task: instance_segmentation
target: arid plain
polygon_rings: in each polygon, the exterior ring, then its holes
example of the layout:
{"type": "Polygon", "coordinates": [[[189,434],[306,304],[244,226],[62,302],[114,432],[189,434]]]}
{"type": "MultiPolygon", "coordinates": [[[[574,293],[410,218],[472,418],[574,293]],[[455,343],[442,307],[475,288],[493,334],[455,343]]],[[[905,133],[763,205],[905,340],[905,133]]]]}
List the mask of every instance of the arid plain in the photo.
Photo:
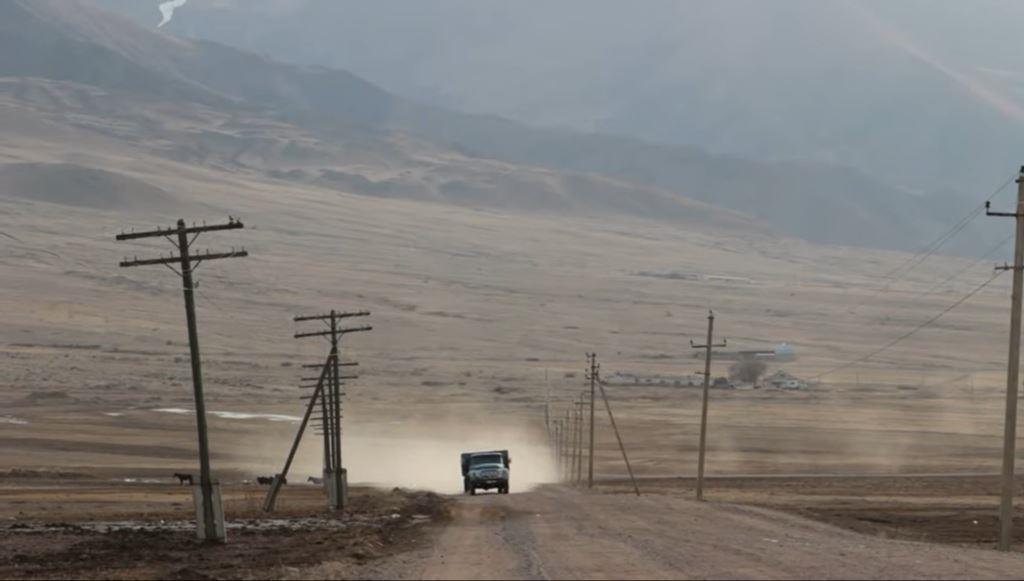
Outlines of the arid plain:
{"type": "MultiPolygon", "coordinates": [[[[246,229],[201,236],[195,247],[214,251],[245,247],[250,257],[204,264],[199,270],[198,311],[215,474],[229,485],[279,470],[302,409],[299,365],[322,361],[325,342],[293,339],[293,316],[335,309],[368,309],[374,331],[344,339],[344,357],[359,361],[360,378],[346,387],[344,459],[353,482],[455,493],[459,488],[457,452],[476,446],[510,448],[517,461],[513,491],[557,480],[544,432],[545,402],[558,415],[583,388],[584,353],[597,351],[605,378],[617,372],[689,376],[700,369],[688,341],[702,342],[707,311],[716,311],[716,338],[727,338],[731,350],[791,344],[796,359],[769,365],[812,381],[808,390],[713,390],[708,467],[710,476],[827,474],[843,483],[827,494],[807,483],[782,491],[770,480],[757,488],[710,485],[708,498],[773,506],[822,518],[815,506],[867,502],[863,485],[842,475],[996,473],[999,466],[1009,279],[1002,277],[935,323],[868,361],[828,374],[930,319],[991,276],[991,262],[935,255],[894,284],[883,276],[911,258],[905,253],[816,245],[782,236],[743,216],[694,204],[694,220],[671,223],[595,213],[589,216],[477,208],[433,202],[350,195],[333,189],[276,181],[238,167],[218,168],[216,155],[200,165],[159,156],[160,143],[130,140],[35,116],[2,115],[8,138],[0,143],[0,161],[23,164],[67,164],[70,179],[51,183],[51,201],[0,196],[1,308],[0,444],[9,470],[0,485],[5,518],[13,522],[53,519],[47,500],[25,501],[26,490],[80,480],[112,487],[95,514],[125,514],[117,506],[123,485],[169,483],[173,471],[195,471],[193,404],[180,284],[176,275],[161,267],[118,269],[122,257],[155,257],[172,251],[169,243],[117,243],[114,234],[195,220],[242,219],[246,229]],[[82,166],[106,168],[93,200],[82,166]],[[693,279],[643,276],[667,272],[696,275],[693,279]],[[937,285],[965,267],[964,275],[937,285]]],[[[690,483],[671,479],[694,474],[700,391],[687,387],[609,385],[608,389],[630,457],[648,492],[688,495],[690,483]]],[[[896,521],[883,534],[988,546],[994,538],[995,491],[988,481],[966,490],[956,479],[907,493],[905,480],[881,478],[872,490],[872,519],[939,495],[923,512],[978,514],[991,534],[968,536],[917,533],[923,526],[896,521]]],[[[598,420],[597,475],[614,491],[625,472],[604,416],[598,420]]],[[[319,471],[319,443],[310,437],[293,471],[300,480],[319,471]]],[[[844,513],[823,518],[857,528],[844,513]]],[[[729,362],[720,361],[713,373],[725,376],[729,362]]],[[[180,506],[171,513],[188,520],[190,511],[180,506]]],[[[1,106],[22,107],[23,94],[1,106]]],[[[166,121],[182,124],[180,110],[166,121]]],[[[165,504],[151,514],[166,517],[165,504]]],[[[364,172],[386,171],[371,163],[364,172]]]]}

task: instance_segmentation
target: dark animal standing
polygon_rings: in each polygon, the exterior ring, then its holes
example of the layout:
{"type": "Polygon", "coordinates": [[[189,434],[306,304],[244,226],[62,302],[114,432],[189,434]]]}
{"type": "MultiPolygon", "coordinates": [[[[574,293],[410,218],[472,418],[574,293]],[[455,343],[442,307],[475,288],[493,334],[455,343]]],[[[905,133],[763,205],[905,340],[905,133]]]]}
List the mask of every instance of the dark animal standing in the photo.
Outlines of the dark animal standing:
{"type": "MultiPolygon", "coordinates": [[[[260,485],[272,485],[274,480],[274,476],[257,476],[257,483],[260,485]]],[[[282,485],[287,484],[287,479],[283,477],[282,481],[282,485]]]]}
{"type": "Polygon", "coordinates": [[[318,478],[311,476],[307,478],[307,482],[310,482],[316,485],[319,485],[323,483],[323,482],[322,478],[318,478]]]}
{"type": "Polygon", "coordinates": [[[193,484],[193,477],[191,474],[183,473],[174,473],[173,477],[179,479],[179,485],[183,485],[186,482],[191,485],[193,484]]]}

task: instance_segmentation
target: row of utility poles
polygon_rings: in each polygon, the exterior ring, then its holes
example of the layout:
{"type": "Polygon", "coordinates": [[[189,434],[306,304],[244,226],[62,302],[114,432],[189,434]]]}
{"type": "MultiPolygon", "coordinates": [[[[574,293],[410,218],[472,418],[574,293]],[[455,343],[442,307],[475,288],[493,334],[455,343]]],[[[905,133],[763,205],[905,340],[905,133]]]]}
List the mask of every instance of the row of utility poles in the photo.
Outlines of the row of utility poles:
{"type": "Polygon", "coordinates": [[[550,416],[549,403],[545,407],[545,419],[557,470],[562,480],[577,485],[583,485],[584,448],[587,450],[587,472],[586,483],[588,488],[594,487],[595,446],[595,411],[596,395],[599,390],[621,453],[636,494],[640,496],[640,492],[604,386],[599,374],[600,367],[595,353],[588,353],[585,378],[589,385],[589,391],[581,391],[565,411],[564,416],[551,421],[550,416]]]}
{"type": "MultiPolygon", "coordinates": [[[[249,256],[244,249],[217,253],[192,251],[192,246],[201,233],[245,228],[241,222],[230,216],[226,224],[188,226],[180,219],[175,227],[119,234],[115,238],[120,241],[163,237],[174,245],[179,254],[149,259],[123,259],[121,267],[163,265],[176,273],[182,280],[191,361],[200,466],[200,484],[194,489],[199,538],[212,541],[224,541],[226,537],[219,486],[211,477],[201,364],[195,309],[193,273],[203,262],[249,256]]],[[[302,435],[318,401],[321,407],[317,425],[324,440],[324,479],[332,509],[344,506],[345,479],[341,459],[341,387],[346,377],[340,375],[339,339],[346,333],[371,330],[369,326],[343,329],[337,323],[346,317],[367,316],[369,312],[339,313],[332,310],[329,314],[297,317],[296,321],[320,320],[330,324],[326,331],[295,334],[296,338],[318,336],[328,338],[331,347],[325,363],[309,366],[321,370],[317,378],[303,378],[316,383],[302,386],[313,389],[305,415],[282,472],[277,475],[264,509],[272,510],[275,496],[287,473],[302,435]]],[[[987,215],[1014,218],[1016,223],[1015,263],[996,268],[1013,271],[1013,276],[1000,506],[999,549],[1005,551],[1010,549],[1012,529],[1016,432],[1018,399],[1022,303],[1024,296],[1024,169],[1023,165],[1017,178],[1018,194],[1016,213],[991,212],[986,201],[987,215]]],[[[636,493],[638,488],[599,373],[596,354],[587,353],[589,392],[581,392],[566,411],[563,418],[551,420],[549,410],[545,405],[545,420],[560,473],[566,481],[582,484],[583,449],[587,447],[587,486],[592,489],[594,482],[595,403],[599,389],[636,493]],[[589,426],[585,437],[584,408],[588,411],[589,426]]],[[[707,437],[708,411],[712,349],[726,345],[713,342],[714,314],[709,312],[706,343],[699,345],[691,343],[692,348],[705,350],[696,495],[702,501],[707,437]]]]}
{"type": "MultiPolygon", "coordinates": [[[[545,421],[558,472],[562,480],[578,485],[582,485],[583,450],[587,448],[587,488],[594,487],[595,408],[596,396],[599,391],[604,403],[625,464],[635,491],[639,497],[640,492],[605,390],[604,383],[600,378],[600,366],[595,353],[587,353],[587,368],[584,376],[589,385],[589,393],[583,390],[571,403],[561,418],[550,420],[550,402],[545,403],[545,421]],[[589,437],[584,437],[584,408],[589,411],[589,437]]],[[[714,313],[709,311],[706,344],[695,344],[691,341],[691,348],[705,350],[704,382],[703,382],[697,476],[696,498],[703,501],[704,475],[707,437],[708,407],[713,349],[728,346],[725,341],[719,344],[713,342],[714,322],[714,313]]]]}
{"type": "MultiPolygon", "coordinates": [[[[176,248],[177,254],[146,259],[126,258],[120,262],[120,267],[162,265],[176,273],[182,280],[190,354],[198,438],[200,483],[192,488],[196,509],[197,535],[201,540],[212,542],[226,542],[226,528],[219,484],[212,478],[194,293],[195,289],[194,273],[203,262],[249,256],[245,249],[217,253],[192,251],[192,247],[200,234],[217,231],[243,229],[244,224],[230,216],[226,224],[186,226],[185,220],[178,220],[176,227],[158,228],[149,231],[120,233],[115,238],[120,241],[165,237],[176,248]]],[[[329,341],[330,349],[325,362],[301,367],[320,371],[315,377],[304,377],[301,388],[314,390],[311,395],[302,398],[310,400],[282,471],[276,474],[264,504],[264,511],[272,511],[277,494],[284,483],[305,429],[312,418],[323,439],[324,450],[323,479],[330,510],[343,510],[345,503],[347,483],[341,455],[342,410],[343,384],[356,376],[342,376],[339,368],[358,364],[340,361],[339,342],[345,334],[373,330],[370,326],[341,328],[339,324],[344,319],[369,316],[370,312],[340,312],[332,310],[327,314],[295,317],[295,322],[320,321],[328,325],[324,331],[295,333],[295,338],[322,337],[329,341]],[[320,416],[311,417],[319,402],[320,416]]]]}
{"type": "MultiPolygon", "coordinates": [[[[997,270],[1012,270],[1012,285],[1009,347],[1005,406],[1003,455],[1002,459],[998,546],[1000,551],[1009,551],[1012,543],[1015,479],[1015,467],[1018,412],[1021,333],[1024,307],[1024,166],[1021,166],[1016,180],[1018,190],[1016,212],[992,212],[989,201],[985,203],[986,214],[990,216],[1015,218],[1015,244],[1013,265],[996,266],[997,270]]],[[[566,479],[579,485],[582,456],[582,416],[579,410],[586,402],[581,394],[580,399],[566,414],[564,420],[556,420],[553,432],[549,429],[559,467],[566,479]]],[[[692,349],[705,349],[705,360],[698,456],[696,498],[703,501],[704,477],[707,437],[709,393],[713,348],[726,347],[726,342],[714,344],[714,312],[708,315],[707,338],[704,344],[691,344],[692,349]]],[[[590,382],[590,422],[588,486],[593,487],[594,405],[594,384],[600,385],[596,356],[588,354],[588,378],[590,382]]],[[[609,406],[609,416],[614,427],[614,420],[609,406]]],[[[623,447],[623,456],[629,467],[623,447]]]]}

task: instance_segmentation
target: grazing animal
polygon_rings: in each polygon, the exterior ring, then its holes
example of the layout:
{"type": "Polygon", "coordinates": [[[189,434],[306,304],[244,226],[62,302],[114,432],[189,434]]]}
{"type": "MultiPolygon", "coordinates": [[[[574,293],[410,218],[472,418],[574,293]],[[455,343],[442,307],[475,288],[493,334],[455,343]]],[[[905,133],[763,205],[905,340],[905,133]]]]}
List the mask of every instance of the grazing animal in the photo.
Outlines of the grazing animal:
{"type": "MultiPolygon", "coordinates": [[[[260,485],[272,485],[274,481],[275,476],[257,476],[257,483],[260,485]]],[[[282,486],[283,485],[287,484],[287,479],[282,477],[281,482],[282,486]]]]}
{"type": "Polygon", "coordinates": [[[186,473],[174,473],[173,477],[179,479],[179,485],[183,485],[186,482],[191,485],[193,484],[193,475],[186,473]]]}
{"type": "Polygon", "coordinates": [[[316,485],[320,485],[323,483],[323,479],[311,476],[307,478],[307,482],[310,482],[316,485]]]}

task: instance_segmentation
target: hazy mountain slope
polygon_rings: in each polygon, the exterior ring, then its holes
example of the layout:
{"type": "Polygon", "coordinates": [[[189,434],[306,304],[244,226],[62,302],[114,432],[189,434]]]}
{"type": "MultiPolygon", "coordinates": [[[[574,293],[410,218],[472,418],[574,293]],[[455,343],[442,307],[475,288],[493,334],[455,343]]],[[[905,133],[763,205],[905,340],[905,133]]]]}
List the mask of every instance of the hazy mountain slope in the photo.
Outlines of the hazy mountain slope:
{"type": "Polygon", "coordinates": [[[72,81],[106,88],[198,102],[217,103],[222,99],[176,73],[163,56],[177,50],[186,50],[191,44],[160,35],[156,35],[131,24],[127,19],[90,9],[76,3],[57,0],[10,1],[0,2],[0,75],[14,77],[34,77],[72,81]]]}
{"type": "Polygon", "coordinates": [[[0,68],[0,74],[89,81],[118,95],[125,92],[201,104],[210,110],[192,110],[193,122],[160,121],[139,98],[119,106],[93,101],[93,126],[102,127],[104,118],[135,116],[136,131],[175,159],[212,163],[226,168],[265,172],[275,179],[300,181],[369,195],[411,197],[473,205],[580,212],[617,212],[685,221],[709,213],[704,207],[696,213],[691,197],[758,217],[786,232],[820,242],[902,248],[918,246],[948,224],[920,208],[930,202],[886,187],[844,167],[788,163],[757,163],[735,158],[711,156],[693,148],[654,146],[634,140],[532,128],[493,117],[467,116],[403,101],[347,72],[289,65],[213,43],[175,39],[74,2],[16,0],[5,5],[8,25],[39,33],[5,39],[10,48],[50,50],[28,67],[14,60],[0,68]],[[78,44],[93,55],[90,74],[60,65],[60,52],[78,44]],[[360,163],[366,150],[382,152],[370,164],[360,163]],[[54,37],[57,42],[36,41],[42,33],[54,37]],[[399,137],[392,130],[419,135],[399,137]]]}
{"type": "MultiPolygon", "coordinates": [[[[712,2],[652,0],[639,5],[613,0],[564,0],[527,4],[489,0],[439,0],[421,3],[365,2],[358,0],[192,0],[166,28],[180,34],[219,41],[295,62],[348,69],[403,95],[468,112],[498,114],[533,123],[616,133],[766,159],[807,159],[852,166],[902,187],[923,191],[943,186],[966,191],[981,188],[1019,163],[1024,147],[1024,72],[1017,57],[1024,48],[1017,24],[1024,16],[1022,4],[995,0],[951,1],[728,0],[712,2]]],[[[153,26],[157,20],[156,0],[101,0],[153,26]]]]}
{"type": "Polygon", "coordinates": [[[119,209],[169,207],[171,200],[167,192],[142,180],[114,172],[67,163],[15,163],[11,164],[0,164],[0,196],[37,200],[67,205],[103,209],[119,209]]]}
{"type": "MultiPolygon", "coordinates": [[[[522,211],[567,212],[586,215],[617,214],[653,217],[697,226],[765,230],[750,218],[655,189],[596,176],[468,157],[424,139],[390,130],[385,122],[398,100],[349,74],[292,67],[217,45],[168,39],[123,20],[112,22],[128,31],[121,37],[95,12],[65,12],[72,2],[28,2],[3,3],[5,24],[29,32],[25,38],[5,37],[8,48],[40,52],[27,63],[5,63],[0,69],[0,152],[0,195],[66,204],[108,208],[166,207],[169,196],[139,177],[148,175],[144,154],[280,183],[285,189],[289,182],[375,197],[398,197],[522,211]],[[111,157],[138,156],[134,177],[104,170],[111,157]],[[72,48],[92,55],[91,70],[67,67],[60,54],[72,48]],[[290,100],[290,108],[274,107],[290,100]],[[87,145],[98,138],[101,146],[87,145]]],[[[186,196],[171,184],[169,191],[186,196]]]]}

